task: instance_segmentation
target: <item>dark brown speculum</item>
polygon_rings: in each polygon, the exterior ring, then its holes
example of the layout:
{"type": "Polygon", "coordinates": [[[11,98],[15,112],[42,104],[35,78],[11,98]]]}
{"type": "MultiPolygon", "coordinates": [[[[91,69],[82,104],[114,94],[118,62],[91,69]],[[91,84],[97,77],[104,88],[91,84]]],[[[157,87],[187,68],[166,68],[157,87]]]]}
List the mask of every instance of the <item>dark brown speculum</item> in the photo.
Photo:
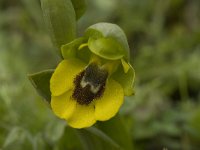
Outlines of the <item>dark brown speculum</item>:
{"type": "Polygon", "coordinates": [[[88,66],[85,70],[81,72],[75,77],[74,81],[75,89],[74,89],[72,97],[80,104],[83,105],[87,105],[91,103],[94,99],[96,99],[100,98],[103,94],[105,89],[106,81],[108,76],[108,72],[105,70],[100,68],[97,64],[93,63],[89,65],[88,66]]]}

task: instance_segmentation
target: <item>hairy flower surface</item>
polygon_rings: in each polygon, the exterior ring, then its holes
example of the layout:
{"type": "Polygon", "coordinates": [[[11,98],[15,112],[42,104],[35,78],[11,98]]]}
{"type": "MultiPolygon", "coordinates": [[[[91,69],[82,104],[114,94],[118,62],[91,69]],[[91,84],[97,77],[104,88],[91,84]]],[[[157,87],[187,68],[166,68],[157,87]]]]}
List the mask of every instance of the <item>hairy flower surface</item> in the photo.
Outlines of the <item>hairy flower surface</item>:
{"type": "Polygon", "coordinates": [[[123,33],[118,26],[111,24],[104,23],[100,25],[98,24],[89,28],[84,37],[75,40],[70,43],[63,45],[61,49],[64,60],[61,61],[55,70],[50,80],[51,100],[51,106],[54,113],[59,117],[66,120],[71,127],[78,128],[83,128],[92,126],[97,120],[102,121],[112,118],[119,110],[124,100],[124,95],[128,96],[133,94],[134,71],[132,67],[128,62],[129,50],[126,51],[126,43],[121,42],[125,36],[121,36],[118,31],[115,36],[112,30],[106,30],[106,33],[101,31],[105,28],[114,27],[118,30],[123,33]]]}

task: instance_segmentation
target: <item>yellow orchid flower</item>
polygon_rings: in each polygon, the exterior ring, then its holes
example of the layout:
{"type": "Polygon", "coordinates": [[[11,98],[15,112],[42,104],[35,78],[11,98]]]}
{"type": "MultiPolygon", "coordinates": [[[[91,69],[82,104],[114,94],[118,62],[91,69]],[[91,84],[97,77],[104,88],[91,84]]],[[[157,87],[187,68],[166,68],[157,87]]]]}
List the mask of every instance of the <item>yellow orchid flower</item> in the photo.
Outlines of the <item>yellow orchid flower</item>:
{"type": "Polygon", "coordinates": [[[65,119],[70,126],[76,128],[84,128],[92,126],[97,121],[105,121],[116,115],[124,100],[124,95],[129,95],[133,94],[134,70],[128,62],[129,50],[127,50],[123,40],[126,39],[123,33],[119,27],[115,25],[106,23],[102,23],[91,26],[87,31],[84,37],[75,40],[68,44],[62,46],[62,54],[64,58],[58,65],[53,74],[50,80],[51,102],[51,107],[54,113],[60,118],[65,119]],[[112,32],[114,28],[116,31],[112,32]],[[113,34],[117,32],[117,35],[113,34]]]}

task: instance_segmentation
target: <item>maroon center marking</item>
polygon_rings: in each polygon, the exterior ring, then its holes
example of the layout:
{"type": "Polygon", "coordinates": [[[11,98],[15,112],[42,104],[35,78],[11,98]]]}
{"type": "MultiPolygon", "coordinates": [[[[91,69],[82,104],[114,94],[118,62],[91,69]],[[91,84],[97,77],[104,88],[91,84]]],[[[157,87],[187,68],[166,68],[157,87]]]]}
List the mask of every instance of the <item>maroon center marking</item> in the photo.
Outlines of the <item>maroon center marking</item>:
{"type": "Polygon", "coordinates": [[[99,69],[97,65],[95,64],[90,64],[85,70],[81,72],[75,77],[74,82],[75,88],[73,92],[72,96],[79,104],[83,105],[87,105],[91,103],[94,99],[98,99],[99,98],[103,95],[105,88],[106,82],[108,75],[108,73],[104,70],[99,69]],[[91,86],[98,87],[96,86],[100,86],[97,92],[95,93],[91,91],[91,86]],[[88,83],[90,83],[85,86],[86,87],[82,87],[81,85],[81,81],[83,80],[88,83]]]}

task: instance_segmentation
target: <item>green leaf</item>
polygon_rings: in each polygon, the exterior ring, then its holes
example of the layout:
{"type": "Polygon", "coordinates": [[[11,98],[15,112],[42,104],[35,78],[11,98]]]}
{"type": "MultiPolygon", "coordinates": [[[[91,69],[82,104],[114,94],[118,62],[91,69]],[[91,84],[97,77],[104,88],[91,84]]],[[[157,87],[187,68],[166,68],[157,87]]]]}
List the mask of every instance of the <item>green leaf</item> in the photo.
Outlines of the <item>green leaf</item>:
{"type": "Polygon", "coordinates": [[[113,147],[117,149],[120,149],[120,145],[117,144],[119,143],[117,143],[105,133],[97,128],[95,127],[92,127],[84,129],[86,130],[100,138],[104,141],[109,144],[113,147]]]}
{"type": "MultiPolygon", "coordinates": [[[[115,24],[107,23],[97,23],[97,24],[90,26],[86,31],[85,36],[89,38],[91,38],[98,39],[103,37],[106,38],[112,39],[119,43],[123,49],[124,57],[128,62],[129,60],[130,50],[129,48],[126,36],[121,28],[115,24]]],[[[118,53],[120,52],[116,51],[116,55],[118,55],[118,53]]]]}
{"type": "MultiPolygon", "coordinates": [[[[105,122],[98,122],[97,125],[100,130],[105,133],[117,143],[119,144],[122,149],[127,150],[133,150],[133,146],[131,136],[128,132],[122,119],[119,115],[118,115],[113,118],[105,122]]],[[[107,150],[111,149],[108,147],[103,148],[106,150],[107,150]]]]}
{"type": "Polygon", "coordinates": [[[4,148],[12,144],[18,140],[19,140],[20,135],[21,137],[24,136],[24,133],[22,129],[18,127],[14,127],[14,129],[13,127],[11,131],[10,129],[10,131],[6,138],[3,146],[4,148]]]}
{"type": "Polygon", "coordinates": [[[101,140],[102,139],[100,139],[95,135],[91,133],[84,129],[80,129],[76,130],[76,131],[82,144],[83,149],[86,150],[103,150],[103,146],[101,140]]]}
{"type": "Polygon", "coordinates": [[[100,130],[99,129],[94,127],[89,127],[91,128],[88,128],[76,130],[82,143],[84,149],[87,150],[104,150],[109,147],[110,149],[108,150],[119,150],[123,148],[119,146],[117,142],[116,142],[105,133],[100,130]]]}
{"type": "Polygon", "coordinates": [[[100,38],[98,39],[90,38],[88,42],[89,49],[95,54],[103,58],[111,60],[116,60],[121,58],[125,55],[123,47],[121,46],[119,42],[118,42],[112,38],[100,38]]]}
{"type": "Polygon", "coordinates": [[[29,132],[23,128],[19,127],[15,126],[17,127],[13,127],[9,132],[6,138],[5,137],[5,141],[2,148],[5,149],[13,149],[15,147],[17,149],[21,147],[25,146],[29,148],[32,146],[32,138],[29,132]]]}
{"type": "Polygon", "coordinates": [[[48,29],[50,33],[53,43],[57,49],[58,50],[60,51],[61,45],[65,44],[72,41],[75,38],[76,34],[76,18],[75,11],[72,4],[71,0],[41,0],[41,4],[45,21],[48,29]]]}
{"type": "Polygon", "coordinates": [[[50,120],[47,125],[44,131],[45,131],[43,137],[44,135],[46,140],[47,139],[50,143],[54,143],[58,142],[63,135],[64,131],[65,131],[66,123],[65,121],[61,120],[58,118],[54,118],[50,120]]]}
{"type": "Polygon", "coordinates": [[[124,90],[124,94],[127,96],[129,96],[133,94],[134,94],[133,85],[134,87],[135,72],[131,65],[129,65],[130,67],[127,73],[124,72],[124,69],[122,65],[120,65],[117,70],[112,76],[114,79],[120,83],[124,90]]]}
{"type": "Polygon", "coordinates": [[[37,73],[28,75],[29,79],[30,80],[32,84],[40,95],[49,103],[50,103],[51,99],[50,84],[50,79],[54,71],[55,70],[47,70],[37,73]]]}
{"type": "Polygon", "coordinates": [[[79,137],[76,131],[76,129],[74,129],[68,126],[66,126],[64,132],[63,131],[63,136],[61,137],[56,145],[57,149],[60,150],[82,150],[83,148],[83,146],[79,137]]]}
{"type": "Polygon", "coordinates": [[[74,7],[75,12],[76,14],[76,18],[77,20],[85,13],[86,9],[86,4],[85,0],[71,0],[74,7]]]}

